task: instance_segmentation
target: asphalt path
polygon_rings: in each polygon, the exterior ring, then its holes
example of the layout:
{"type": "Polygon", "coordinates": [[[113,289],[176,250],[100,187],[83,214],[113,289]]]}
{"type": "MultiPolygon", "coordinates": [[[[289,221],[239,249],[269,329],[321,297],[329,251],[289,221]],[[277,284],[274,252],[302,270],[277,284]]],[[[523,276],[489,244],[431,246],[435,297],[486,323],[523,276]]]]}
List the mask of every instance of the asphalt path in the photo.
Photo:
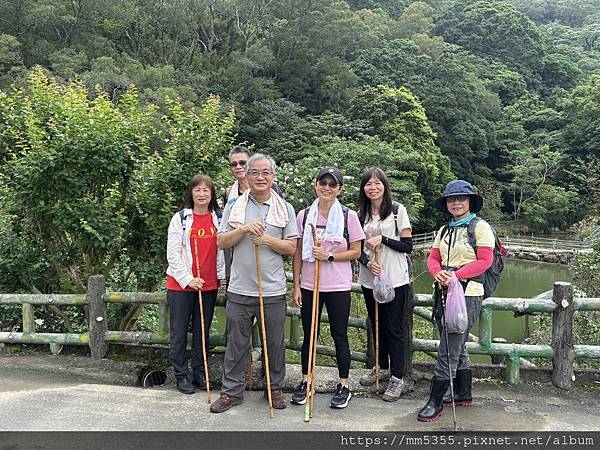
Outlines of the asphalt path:
{"type": "MultiPolygon", "coordinates": [[[[284,410],[275,410],[275,418],[269,418],[267,403],[260,391],[245,392],[245,402],[222,414],[210,414],[205,392],[188,395],[181,394],[171,385],[155,388],[143,389],[139,387],[102,384],[86,379],[85,375],[76,376],[29,371],[0,366],[0,431],[297,431],[347,431],[358,430],[381,431],[452,431],[454,427],[452,409],[447,407],[442,418],[430,424],[424,424],[415,420],[416,413],[427,399],[427,383],[420,383],[415,392],[393,403],[384,402],[379,398],[355,396],[345,410],[336,410],[329,407],[330,393],[318,393],[315,398],[314,416],[310,422],[304,422],[303,406],[290,405],[284,410]]],[[[457,408],[458,429],[462,431],[485,431],[498,430],[523,431],[574,430],[579,431],[600,430],[600,417],[597,406],[600,401],[600,388],[577,388],[566,392],[545,384],[533,384],[510,387],[503,383],[479,381],[475,385],[476,407],[457,408]]],[[[216,399],[218,392],[212,392],[212,400],[216,399]]]]}

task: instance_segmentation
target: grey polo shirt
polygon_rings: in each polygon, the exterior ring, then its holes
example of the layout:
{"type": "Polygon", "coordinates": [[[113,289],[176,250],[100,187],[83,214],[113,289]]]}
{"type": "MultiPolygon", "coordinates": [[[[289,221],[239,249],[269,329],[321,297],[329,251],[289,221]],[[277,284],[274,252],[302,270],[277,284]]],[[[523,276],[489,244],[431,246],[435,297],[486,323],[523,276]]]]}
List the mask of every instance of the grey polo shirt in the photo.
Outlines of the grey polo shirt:
{"type": "MultiPolygon", "coordinates": [[[[228,291],[243,296],[258,297],[258,288],[256,268],[255,246],[246,233],[233,249],[233,256],[228,291]]],[[[265,303],[270,303],[274,301],[281,301],[281,296],[287,292],[287,283],[284,269],[283,256],[276,252],[266,245],[260,245],[260,263],[263,298],[265,303]],[[266,297],[279,297],[276,299],[270,299],[266,297]]],[[[266,232],[270,235],[282,240],[298,238],[298,232],[294,209],[290,204],[286,202],[289,220],[284,228],[267,225],[266,232]]],[[[245,224],[258,220],[264,223],[270,207],[270,199],[263,203],[258,203],[250,194],[245,217],[245,224]]],[[[224,233],[235,229],[228,224],[232,205],[230,204],[224,210],[219,233],[224,233]]]]}

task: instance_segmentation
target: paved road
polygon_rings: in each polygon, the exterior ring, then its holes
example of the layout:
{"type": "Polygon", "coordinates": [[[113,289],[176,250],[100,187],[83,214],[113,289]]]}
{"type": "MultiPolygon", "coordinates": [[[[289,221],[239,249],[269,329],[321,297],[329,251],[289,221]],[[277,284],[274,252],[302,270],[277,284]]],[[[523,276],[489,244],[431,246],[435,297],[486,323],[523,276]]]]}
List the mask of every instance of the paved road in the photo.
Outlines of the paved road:
{"type": "MultiPolygon", "coordinates": [[[[332,430],[408,431],[412,430],[453,431],[452,409],[446,408],[444,417],[431,424],[421,424],[415,420],[415,414],[423,404],[427,393],[427,385],[420,383],[415,392],[395,403],[387,403],[375,398],[353,398],[346,410],[334,410],[327,407],[331,394],[317,394],[314,416],[309,424],[303,421],[303,408],[291,405],[286,410],[276,411],[273,419],[269,419],[267,404],[260,392],[247,392],[244,404],[222,414],[213,414],[209,412],[205,394],[184,395],[177,392],[172,385],[159,388],[143,389],[136,387],[93,383],[84,376],[60,375],[0,367],[0,408],[3,418],[0,422],[0,431],[63,431],[110,430],[114,431],[235,430],[271,430],[275,431],[332,430]]],[[[547,385],[533,384],[510,387],[503,383],[479,381],[475,387],[478,404],[471,408],[460,408],[456,411],[460,430],[467,431],[499,430],[528,431],[559,430],[600,430],[600,417],[597,410],[600,399],[600,389],[575,389],[567,393],[547,385]]]]}

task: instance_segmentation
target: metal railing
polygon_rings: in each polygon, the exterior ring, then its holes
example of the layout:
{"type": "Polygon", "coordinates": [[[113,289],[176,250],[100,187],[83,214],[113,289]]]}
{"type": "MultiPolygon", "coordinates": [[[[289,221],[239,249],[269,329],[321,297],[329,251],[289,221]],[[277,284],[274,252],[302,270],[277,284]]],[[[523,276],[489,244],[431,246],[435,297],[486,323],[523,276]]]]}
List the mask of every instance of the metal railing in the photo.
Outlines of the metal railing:
{"type": "MultiPolygon", "coordinates": [[[[104,358],[108,343],[149,344],[169,344],[169,313],[165,293],[105,292],[105,279],[101,276],[91,276],[88,281],[87,294],[0,294],[0,305],[22,304],[22,332],[11,331],[0,332],[0,342],[30,344],[49,344],[55,352],[60,345],[89,345],[92,358],[104,358]],[[89,333],[36,333],[34,305],[63,305],[89,305],[89,333]],[[153,332],[108,330],[106,311],[107,303],[146,304],[158,304],[158,328],[153,332]]],[[[568,389],[572,384],[574,359],[585,358],[600,358],[600,346],[586,345],[573,345],[573,316],[576,311],[600,311],[600,298],[573,298],[573,290],[569,283],[555,282],[551,299],[538,296],[534,298],[502,298],[492,297],[484,300],[479,320],[478,342],[467,342],[467,350],[473,354],[507,357],[506,381],[513,385],[520,382],[520,359],[533,357],[551,359],[553,363],[553,384],[568,389]],[[492,313],[498,310],[522,313],[537,313],[552,314],[552,345],[533,345],[492,342],[492,313]]],[[[290,337],[286,341],[286,349],[299,351],[301,346],[300,332],[301,326],[299,309],[288,307],[286,313],[290,318],[290,337]]],[[[437,352],[439,340],[414,338],[406,341],[412,352],[420,351],[430,354],[437,352]]],[[[431,295],[419,294],[414,296],[412,308],[415,314],[429,318],[431,313],[425,307],[433,306],[431,295]]],[[[351,351],[352,360],[366,363],[372,356],[369,352],[351,351]]],[[[349,327],[367,330],[368,326],[365,319],[350,317],[349,327]]],[[[335,356],[335,348],[318,345],[317,352],[322,355],[335,356]]],[[[210,345],[225,345],[223,336],[214,334],[210,336],[210,345]]],[[[253,336],[253,347],[259,349],[257,329],[253,336]]],[[[353,284],[352,292],[361,293],[360,285],[353,284]]],[[[218,302],[219,308],[224,305],[221,297],[218,302]]],[[[322,322],[328,322],[328,317],[324,314],[322,322]]]]}
{"type": "MultiPolygon", "coordinates": [[[[499,236],[504,246],[510,250],[516,251],[520,249],[533,250],[537,249],[542,250],[550,250],[576,252],[590,252],[593,248],[594,240],[571,240],[552,238],[537,237],[533,235],[529,236],[508,236],[499,236]]],[[[437,233],[436,231],[412,235],[414,248],[429,248],[433,243],[437,233]]]]}

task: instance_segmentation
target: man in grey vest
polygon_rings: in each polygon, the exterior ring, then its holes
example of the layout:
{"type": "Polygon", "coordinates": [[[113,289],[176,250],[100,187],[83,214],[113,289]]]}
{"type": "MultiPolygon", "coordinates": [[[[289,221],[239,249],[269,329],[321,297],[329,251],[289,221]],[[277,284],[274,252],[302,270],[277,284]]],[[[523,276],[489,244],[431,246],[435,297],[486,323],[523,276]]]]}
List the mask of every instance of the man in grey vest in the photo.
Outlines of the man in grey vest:
{"type": "Polygon", "coordinates": [[[218,248],[233,248],[234,254],[228,288],[227,317],[227,345],[224,361],[221,395],[210,407],[211,412],[220,413],[242,403],[245,385],[246,365],[250,351],[252,327],[254,319],[260,320],[259,299],[255,252],[255,246],[259,247],[263,298],[273,407],[279,409],[285,408],[287,404],[282,392],[285,374],[285,349],[284,338],[287,284],[282,256],[291,256],[295,253],[298,231],[293,207],[272,190],[276,167],[274,161],[266,155],[258,153],[248,159],[245,171],[250,188],[224,209],[218,237],[218,248]]]}

